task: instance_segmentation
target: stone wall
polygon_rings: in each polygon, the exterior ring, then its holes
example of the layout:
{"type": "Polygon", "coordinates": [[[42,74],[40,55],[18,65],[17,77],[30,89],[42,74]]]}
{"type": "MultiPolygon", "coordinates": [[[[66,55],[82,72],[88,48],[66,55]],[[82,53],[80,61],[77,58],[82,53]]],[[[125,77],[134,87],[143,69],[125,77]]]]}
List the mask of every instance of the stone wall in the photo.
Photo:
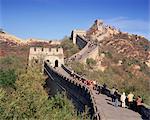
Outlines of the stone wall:
{"type": "Polygon", "coordinates": [[[83,38],[78,35],[76,37],[76,44],[78,45],[79,49],[81,49],[85,47],[87,43],[87,41],[83,39],[83,38]]]}
{"type": "Polygon", "coordinates": [[[29,65],[33,64],[31,63],[33,62],[39,64],[37,63],[42,63],[42,65],[44,61],[50,62],[48,63],[53,67],[60,67],[62,63],[63,65],[64,63],[64,58],[63,49],[61,48],[48,48],[36,47],[32,47],[30,48],[29,57],[29,65]]]}
{"type": "Polygon", "coordinates": [[[76,80],[67,78],[63,75],[59,73],[58,73],[56,69],[52,68],[45,62],[44,66],[44,70],[47,75],[54,81],[55,81],[55,83],[61,88],[56,90],[64,91],[67,95],[73,102],[79,111],[82,112],[84,111],[86,105],[89,109],[89,113],[91,116],[92,119],[92,115],[93,116],[95,112],[94,110],[94,106],[92,105],[94,105],[92,100],[93,100],[90,90],[83,84],[76,80]]]}
{"type": "Polygon", "coordinates": [[[97,58],[99,53],[99,49],[97,45],[92,51],[88,53],[84,56],[82,57],[84,58],[80,59],[80,62],[85,63],[86,63],[87,58],[93,58],[95,61],[96,59],[97,58]]]}
{"type": "Polygon", "coordinates": [[[76,39],[77,35],[84,36],[86,35],[86,31],[84,30],[73,30],[71,35],[72,37],[73,43],[76,44],[76,39]]]}
{"type": "Polygon", "coordinates": [[[92,59],[96,60],[99,54],[99,46],[98,46],[95,44],[89,41],[84,37],[79,35],[76,35],[76,43],[81,50],[77,53],[71,56],[68,60],[69,62],[72,61],[79,61],[83,63],[86,63],[86,59],[89,58],[94,58],[92,59]]]}

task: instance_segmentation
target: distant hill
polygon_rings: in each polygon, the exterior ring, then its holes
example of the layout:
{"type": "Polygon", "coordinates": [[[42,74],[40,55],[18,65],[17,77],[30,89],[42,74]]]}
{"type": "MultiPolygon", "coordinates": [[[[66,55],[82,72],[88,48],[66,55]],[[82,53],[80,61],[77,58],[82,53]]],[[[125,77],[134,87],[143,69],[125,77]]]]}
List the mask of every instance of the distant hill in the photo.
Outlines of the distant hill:
{"type": "Polygon", "coordinates": [[[40,47],[53,47],[57,46],[62,42],[58,41],[48,41],[36,39],[32,39],[24,40],[17,37],[13,35],[7,33],[1,30],[0,31],[0,56],[10,55],[17,54],[17,55],[21,54],[25,53],[23,54],[28,54],[29,50],[29,47],[33,46],[40,47]]]}

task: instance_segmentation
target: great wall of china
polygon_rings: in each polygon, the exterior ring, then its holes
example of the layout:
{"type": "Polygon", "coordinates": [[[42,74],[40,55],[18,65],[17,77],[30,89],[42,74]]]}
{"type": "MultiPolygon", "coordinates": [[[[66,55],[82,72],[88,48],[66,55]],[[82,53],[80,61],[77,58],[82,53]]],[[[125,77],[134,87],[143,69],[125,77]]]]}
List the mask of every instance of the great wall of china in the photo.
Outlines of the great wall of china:
{"type": "MultiPolygon", "coordinates": [[[[133,110],[119,108],[115,108],[111,102],[110,94],[110,90],[108,88],[107,91],[108,95],[99,94],[101,95],[96,94],[96,91],[91,88],[87,85],[82,82],[82,81],[86,81],[87,79],[75,73],[74,72],[74,76],[72,76],[72,70],[66,66],[63,65],[59,66],[52,65],[47,61],[45,59],[44,66],[44,70],[45,74],[47,74],[50,79],[47,81],[53,81],[57,87],[55,87],[56,91],[64,91],[68,97],[69,98],[71,99],[79,111],[84,111],[86,105],[89,109],[90,119],[101,120],[121,120],[119,119],[126,120],[128,117],[128,120],[141,120],[142,118],[141,119],[142,116],[136,112],[132,111],[133,110]]],[[[78,45],[80,49],[80,51],[69,58],[68,58],[66,62],[77,61],[79,61],[85,63],[87,58],[91,58],[95,59],[97,57],[98,53],[98,48],[99,46],[89,40],[85,38],[85,31],[76,30],[72,32],[72,35],[73,43],[78,45]]],[[[102,85],[97,85],[101,87],[102,89],[102,85]]],[[[59,59],[57,59],[58,61],[59,63],[59,59]]]]}

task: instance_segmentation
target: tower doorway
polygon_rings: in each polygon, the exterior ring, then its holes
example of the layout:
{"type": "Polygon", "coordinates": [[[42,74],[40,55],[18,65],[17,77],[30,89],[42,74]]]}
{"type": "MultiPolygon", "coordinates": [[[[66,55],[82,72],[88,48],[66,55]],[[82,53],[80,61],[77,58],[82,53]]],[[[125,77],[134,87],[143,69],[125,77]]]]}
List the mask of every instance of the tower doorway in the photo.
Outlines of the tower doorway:
{"type": "Polygon", "coordinates": [[[55,60],[55,67],[58,67],[58,60],[55,60]]]}

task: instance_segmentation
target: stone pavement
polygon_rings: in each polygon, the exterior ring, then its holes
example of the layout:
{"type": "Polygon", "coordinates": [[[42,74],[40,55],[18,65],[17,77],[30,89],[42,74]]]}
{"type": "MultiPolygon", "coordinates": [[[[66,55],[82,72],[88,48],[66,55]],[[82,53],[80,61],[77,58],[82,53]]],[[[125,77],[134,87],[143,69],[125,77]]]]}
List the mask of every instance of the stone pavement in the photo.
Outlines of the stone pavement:
{"type": "Polygon", "coordinates": [[[92,93],[93,91],[94,96],[97,106],[97,108],[100,113],[102,120],[142,120],[141,115],[138,113],[126,108],[119,107],[115,107],[114,105],[115,104],[111,102],[111,98],[106,96],[107,95],[99,94],[99,95],[95,93],[97,92],[93,90],[92,93]]]}
{"type": "MultiPolygon", "coordinates": [[[[106,96],[107,95],[99,94],[95,94],[98,92],[94,90],[92,90],[92,87],[91,90],[94,96],[95,101],[97,105],[97,108],[100,114],[102,120],[142,120],[141,116],[140,114],[129,109],[120,107],[116,107],[112,104],[115,104],[111,102],[111,98],[106,96]]],[[[64,68],[56,68],[57,72],[61,73],[62,74],[68,78],[72,78],[72,79],[74,78],[70,76],[67,72],[62,69],[64,68]]]]}

